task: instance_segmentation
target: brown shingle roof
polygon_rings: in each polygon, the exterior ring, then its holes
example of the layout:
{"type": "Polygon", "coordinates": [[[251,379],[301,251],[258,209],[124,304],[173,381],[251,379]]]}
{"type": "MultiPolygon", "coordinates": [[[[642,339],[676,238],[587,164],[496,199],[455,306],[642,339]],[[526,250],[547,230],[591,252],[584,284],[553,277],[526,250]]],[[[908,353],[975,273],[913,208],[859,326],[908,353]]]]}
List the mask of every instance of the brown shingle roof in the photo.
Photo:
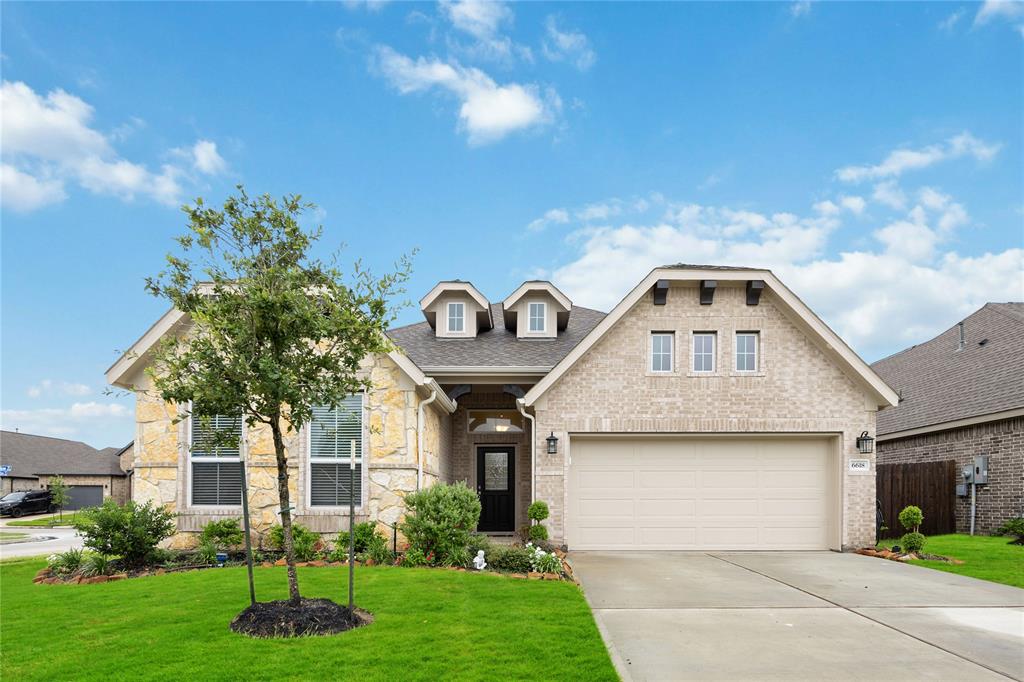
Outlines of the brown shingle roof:
{"type": "Polygon", "coordinates": [[[8,431],[0,431],[0,463],[11,466],[11,476],[58,475],[85,475],[126,476],[125,472],[120,468],[116,454],[99,451],[82,442],[8,431]]]}
{"type": "Polygon", "coordinates": [[[883,409],[878,415],[877,432],[881,435],[1020,408],[1024,408],[1024,303],[989,303],[963,320],[966,344],[958,351],[959,327],[955,325],[935,338],[874,363],[871,367],[902,396],[899,406],[883,409]]]}
{"type": "Polygon", "coordinates": [[[495,321],[495,328],[479,333],[475,338],[439,338],[426,321],[389,330],[388,334],[407,356],[420,367],[553,367],[595,327],[606,314],[580,306],[572,307],[567,327],[555,338],[533,339],[518,339],[516,333],[504,327],[501,304],[491,304],[492,317],[495,321]]]}

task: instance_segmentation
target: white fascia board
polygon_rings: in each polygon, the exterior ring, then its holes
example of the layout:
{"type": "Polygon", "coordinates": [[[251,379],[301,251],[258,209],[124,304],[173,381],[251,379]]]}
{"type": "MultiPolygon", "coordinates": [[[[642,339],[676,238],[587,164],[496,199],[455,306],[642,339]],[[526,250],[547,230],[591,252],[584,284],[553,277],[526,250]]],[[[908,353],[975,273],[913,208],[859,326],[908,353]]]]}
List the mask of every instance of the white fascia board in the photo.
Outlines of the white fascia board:
{"type": "Polygon", "coordinates": [[[790,309],[819,340],[859,377],[874,396],[878,406],[898,405],[898,394],[891,388],[833,331],[771,272],[767,270],[736,270],[656,268],[630,291],[611,312],[540,381],[524,397],[526,405],[532,405],[601,338],[661,279],[673,281],[698,281],[704,279],[712,279],[720,281],[739,281],[764,280],[784,305],[790,309]]]}
{"type": "Polygon", "coordinates": [[[876,441],[883,442],[919,435],[956,429],[974,425],[988,423],[1017,417],[1024,416],[1024,408],[1009,410],[970,417],[918,427],[876,435],[876,441]]]}
{"type": "Polygon", "coordinates": [[[529,292],[534,291],[542,291],[550,295],[560,305],[566,310],[571,310],[572,304],[571,300],[551,283],[546,281],[526,281],[504,300],[502,304],[504,309],[508,309],[512,307],[524,296],[529,292]]]}
{"type": "Polygon", "coordinates": [[[446,292],[462,292],[467,294],[479,305],[485,310],[489,310],[489,302],[470,282],[439,282],[429,293],[420,300],[420,307],[422,311],[428,307],[442,294],[446,292]]]}
{"type": "Polygon", "coordinates": [[[106,371],[105,377],[108,384],[127,389],[133,388],[125,380],[135,369],[139,364],[145,362],[145,356],[163,337],[180,323],[185,322],[186,314],[176,309],[172,308],[160,318],[106,371]]]}
{"type": "Polygon", "coordinates": [[[530,374],[537,375],[545,375],[552,370],[552,366],[430,366],[422,368],[431,374],[456,375],[495,375],[493,376],[530,374]]]}

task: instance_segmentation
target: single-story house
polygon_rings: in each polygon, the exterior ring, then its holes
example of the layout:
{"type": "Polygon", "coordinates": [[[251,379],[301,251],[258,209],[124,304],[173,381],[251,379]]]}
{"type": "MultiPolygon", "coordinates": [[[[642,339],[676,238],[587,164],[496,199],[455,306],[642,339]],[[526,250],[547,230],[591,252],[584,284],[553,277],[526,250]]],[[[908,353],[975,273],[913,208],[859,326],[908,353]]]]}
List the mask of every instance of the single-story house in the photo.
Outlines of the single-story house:
{"type": "MultiPolygon", "coordinates": [[[[423,322],[390,330],[394,351],[365,359],[364,368],[373,388],[334,410],[324,409],[287,442],[296,520],[321,533],[333,533],[347,526],[349,458],[353,452],[357,466],[354,490],[358,518],[385,524],[401,520],[406,494],[439,481],[463,481],[479,492],[483,508],[478,530],[509,534],[527,523],[526,508],[533,499],[547,502],[552,512],[547,524],[554,540],[575,549],[842,549],[875,541],[874,452],[857,437],[874,433],[877,409],[897,403],[896,393],[768,269],[675,265],[654,269],[607,314],[576,305],[549,281],[526,281],[503,300],[492,302],[468,281],[441,281],[420,300],[423,322]]],[[[241,514],[240,461],[246,462],[252,524],[262,532],[278,521],[275,462],[268,429],[245,427],[237,417],[221,416],[215,422],[240,431],[240,448],[211,447],[203,420],[174,419],[187,410],[154,396],[146,372],[152,346],[167,333],[186,333],[191,323],[183,313],[171,309],[107,371],[108,383],[136,391],[133,498],[165,505],[179,514],[177,543],[184,545],[210,520],[241,514]]]]}
{"type": "MultiPolygon", "coordinates": [[[[877,457],[881,464],[926,462],[955,459],[960,470],[974,466],[975,457],[988,456],[988,483],[976,487],[976,532],[989,534],[1011,517],[1024,515],[1024,322],[1024,302],[989,303],[938,336],[872,364],[873,369],[900,394],[899,405],[882,410],[878,416],[877,457]]],[[[957,532],[968,532],[970,522],[970,500],[968,488],[962,488],[955,510],[957,532]]]]}
{"type": "Polygon", "coordinates": [[[17,491],[47,489],[51,478],[60,475],[69,487],[71,502],[64,508],[71,510],[100,504],[106,497],[122,503],[129,498],[126,473],[121,469],[119,455],[123,448],[109,448],[98,450],[82,442],[4,430],[0,432],[0,466],[10,468],[0,479],[0,490],[4,494],[17,491]]]}

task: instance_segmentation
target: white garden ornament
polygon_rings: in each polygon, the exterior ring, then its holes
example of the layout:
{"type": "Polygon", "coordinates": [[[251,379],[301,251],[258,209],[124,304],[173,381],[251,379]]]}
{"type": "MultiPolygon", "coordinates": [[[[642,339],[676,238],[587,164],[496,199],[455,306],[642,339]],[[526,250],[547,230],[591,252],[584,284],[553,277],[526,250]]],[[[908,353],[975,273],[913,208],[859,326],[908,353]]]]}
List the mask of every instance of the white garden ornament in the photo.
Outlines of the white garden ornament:
{"type": "Polygon", "coordinates": [[[484,550],[479,550],[473,560],[474,567],[478,570],[483,570],[486,568],[487,564],[485,560],[485,554],[484,550]]]}

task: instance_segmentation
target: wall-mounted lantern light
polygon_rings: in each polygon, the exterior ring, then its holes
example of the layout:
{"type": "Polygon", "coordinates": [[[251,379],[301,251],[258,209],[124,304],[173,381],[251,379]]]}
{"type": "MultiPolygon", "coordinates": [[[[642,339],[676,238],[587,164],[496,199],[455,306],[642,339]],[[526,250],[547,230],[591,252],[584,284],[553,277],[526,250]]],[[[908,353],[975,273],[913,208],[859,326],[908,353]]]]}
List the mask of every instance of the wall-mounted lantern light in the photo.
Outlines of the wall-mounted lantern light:
{"type": "Polygon", "coordinates": [[[546,440],[547,446],[547,454],[557,454],[558,438],[554,436],[552,431],[551,434],[546,440]]]}
{"type": "Polygon", "coordinates": [[[870,454],[873,450],[874,438],[868,435],[869,432],[865,431],[857,438],[856,443],[858,452],[864,454],[870,454]]]}

